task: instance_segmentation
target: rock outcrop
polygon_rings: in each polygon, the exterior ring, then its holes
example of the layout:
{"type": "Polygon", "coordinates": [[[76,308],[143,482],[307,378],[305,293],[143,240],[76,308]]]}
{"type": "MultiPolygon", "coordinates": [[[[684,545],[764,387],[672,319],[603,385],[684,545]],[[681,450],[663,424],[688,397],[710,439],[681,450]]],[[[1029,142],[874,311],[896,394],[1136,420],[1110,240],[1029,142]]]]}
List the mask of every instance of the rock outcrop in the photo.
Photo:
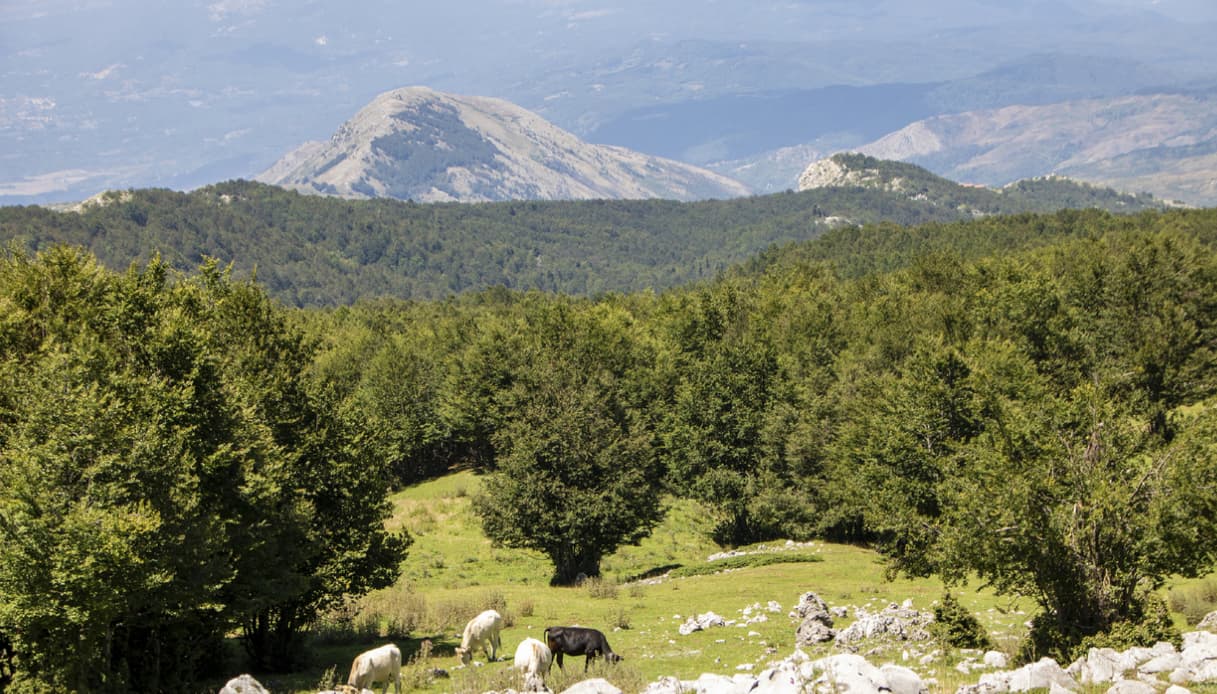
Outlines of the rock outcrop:
{"type": "Polygon", "coordinates": [[[909,600],[902,605],[890,604],[878,613],[869,613],[859,607],[855,621],[836,635],[836,644],[847,649],[856,649],[861,642],[874,640],[893,641],[927,641],[932,638],[927,628],[934,618],[932,613],[916,611],[909,600]]]}
{"type": "Polygon", "coordinates": [[[837,632],[833,627],[833,618],[827,605],[815,592],[807,592],[802,595],[796,608],[789,615],[800,623],[796,631],[796,644],[800,646],[810,645],[832,640],[837,636],[837,632]]]}

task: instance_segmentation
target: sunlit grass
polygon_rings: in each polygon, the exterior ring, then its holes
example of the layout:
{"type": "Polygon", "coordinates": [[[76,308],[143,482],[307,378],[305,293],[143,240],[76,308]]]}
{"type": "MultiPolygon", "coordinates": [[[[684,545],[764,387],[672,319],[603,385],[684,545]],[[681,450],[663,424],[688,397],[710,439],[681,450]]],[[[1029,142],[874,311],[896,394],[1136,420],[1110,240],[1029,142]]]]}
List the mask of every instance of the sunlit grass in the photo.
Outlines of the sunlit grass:
{"type": "MultiPolygon", "coordinates": [[[[637,691],[664,675],[695,680],[701,673],[736,674],[749,665],[754,673],[794,652],[796,626],[787,615],[804,592],[814,591],[832,607],[850,607],[849,617],[838,620],[837,628],[849,625],[855,606],[874,611],[909,599],[917,609],[929,611],[944,592],[941,582],[931,579],[886,579],[882,560],[872,551],[859,547],[817,542],[788,548],[782,543],[740,548],[745,551],[813,555],[818,561],[770,564],[680,578],[660,577],[672,568],[706,566],[709,556],[722,550],[709,540],[711,520],[705,511],[689,500],[671,501],[667,518],[640,546],[623,548],[603,561],[603,578],[578,587],[550,587],[551,564],[539,553],[493,547],[484,537],[469,502],[479,483],[478,476],[463,472],[401,491],[394,496],[393,527],[406,527],[415,539],[397,585],[365,597],[355,608],[358,624],[379,623],[379,638],[318,649],[314,669],[299,673],[283,691],[312,691],[331,666],[341,678],[356,652],[393,637],[409,661],[404,671],[411,691],[476,692],[520,686],[509,665],[516,645],[527,636],[539,638],[546,625],[577,624],[599,628],[626,661],[613,666],[595,665],[591,674],[606,677],[625,691],[637,691]],[[506,620],[499,661],[461,669],[453,653],[465,621],[489,606],[500,610],[506,620]],[[742,623],[746,607],[767,619],[752,624],[713,628],[683,636],[677,631],[686,618],[710,611],[742,623]],[[428,657],[418,655],[423,638],[432,642],[428,657]],[[394,633],[394,625],[412,624],[408,636],[394,633]],[[780,604],[779,612],[766,611],[770,600],[780,604]],[[446,670],[449,677],[433,678],[436,668],[446,670]]],[[[1025,634],[1032,607],[972,586],[952,589],[956,597],[987,629],[997,649],[1012,655],[1025,634]]],[[[954,668],[965,656],[933,644],[901,645],[867,655],[874,663],[893,662],[912,667],[936,692],[953,693],[959,685],[976,682],[980,673],[964,674],[954,668]],[[918,660],[937,649],[943,653],[924,666],[918,660]]],[[[567,658],[565,673],[555,672],[548,682],[555,692],[583,679],[584,658],[567,658]]],[[[812,655],[835,652],[826,645],[812,655]]]]}

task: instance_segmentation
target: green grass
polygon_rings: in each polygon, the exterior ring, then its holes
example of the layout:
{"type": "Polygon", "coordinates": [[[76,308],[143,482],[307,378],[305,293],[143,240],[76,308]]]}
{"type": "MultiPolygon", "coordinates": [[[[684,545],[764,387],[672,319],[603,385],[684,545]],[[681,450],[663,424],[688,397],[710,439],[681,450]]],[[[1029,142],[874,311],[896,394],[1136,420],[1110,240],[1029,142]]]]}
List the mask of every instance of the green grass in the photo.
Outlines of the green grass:
{"type": "MultiPolygon", "coordinates": [[[[741,664],[754,664],[753,673],[793,652],[796,625],[787,616],[803,592],[814,591],[831,606],[861,606],[874,611],[909,598],[919,610],[929,611],[944,590],[938,580],[885,580],[883,563],[874,552],[858,547],[818,542],[786,549],[779,543],[766,554],[763,546],[744,548],[750,554],[708,561],[720,548],[708,539],[712,519],[692,501],[672,501],[665,522],[637,547],[625,547],[603,561],[603,579],[577,587],[549,587],[551,564],[539,553],[495,548],[484,537],[469,504],[479,479],[467,471],[410,488],[395,495],[392,525],[409,529],[415,540],[396,586],[366,596],[346,614],[353,624],[365,625],[348,642],[333,638],[315,649],[310,668],[274,682],[273,691],[314,692],[330,667],[340,683],[354,655],[365,648],[393,639],[410,663],[402,670],[410,691],[476,692],[520,686],[509,668],[515,647],[526,636],[538,637],[548,625],[577,624],[601,629],[625,661],[614,666],[594,665],[593,670],[627,691],[637,691],[664,675],[694,680],[704,672],[734,675],[741,664]],[[460,669],[453,652],[467,619],[492,606],[505,616],[500,662],[460,669]],[[711,610],[729,620],[742,620],[742,611],[754,605],[768,620],[751,625],[714,628],[684,636],[677,629],[689,617],[711,610]],[[436,667],[449,671],[450,678],[430,680],[427,674],[436,667]],[[418,654],[423,638],[432,642],[429,657],[418,654]],[[780,613],[763,610],[770,600],[780,603],[780,613]],[[369,639],[367,624],[379,625],[379,635],[369,639]],[[710,571],[730,565],[733,571],[710,571]]],[[[1013,655],[1030,615],[1029,605],[995,597],[991,592],[966,587],[953,589],[957,599],[983,623],[998,649],[1013,655]]],[[[929,667],[917,664],[917,655],[939,648],[934,645],[913,646],[907,661],[902,647],[867,655],[874,663],[895,662],[911,666],[924,678],[937,678],[931,691],[951,693],[961,684],[975,682],[980,674],[964,675],[952,669],[962,656],[950,653],[929,667]]],[[[583,658],[569,658],[564,673],[555,672],[548,682],[555,692],[583,678],[583,658]]],[[[851,619],[840,619],[836,627],[846,626],[851,619]]]]}
{"type": "MultiPolygon", "coordinates": [[[[918,607],[927,610],[942,591],[937,581],[883,580],[883,565],[873,552],[850,546],[815,543],[812,548],[751,554],[707,562],[707,557],[721,550],[709,538],[712,520],[697,504],[686,500],[671,501],[665,522],[638,546],[625,547],[602,562],[603,580],[580,587],[550,587],[551,564],[540,553],[494,547],[483,536],[469,501],[480,480],[467,471],[410,488],[395,495],[392,525],[408,528],[415,540],[397,586],[367,596],[358,606],[356,620],[372,618],[382,624],[382,640],[394,639],[410,659],[424,637],[432,642],[431,656],[408,665],[413,690],[464,692],[518,686],[504,661],[459,670],[453,651],[464,623],[480,610],[495,606],[506,617],[501,658],[509,660],[521,638],[539,635],[547,625],[578,624],[600,628],[626,660],[607,672],[616,685],[632,692],[667,674],[691,680],[704,672],[735,674],[737,665],[752,663],[756,672],[771,660],[787,657],[794,650],[794,626],[786,615],[803,592],[815,591],[831,605],[863,605],[875,609],[911,598],[918,607]],[[677,629],[688,617],[712,610],[727,619],[741,619],[743,609],[774,600],[782,606],[779,613],[763,612],[769,620],[744,627],[729,626],[681,636],[677,629]],[[437,667],[447,669],[452,675],[428,685],[419,674],[437,667]],[[673,577],[626,583],[628,579],[669,571],[673,577]],[[392,633],[391,624],[412,624],[408,634],[392,633]]],[[[380,640],[366,640],[317,652],[314,669],[298,674],[299,692],[313,687],[332,666],[340,677],[353,655],[380,640]]],[[[582,678],[583,658],[575,658],[549,683],[555,691],[582,678]]]]}

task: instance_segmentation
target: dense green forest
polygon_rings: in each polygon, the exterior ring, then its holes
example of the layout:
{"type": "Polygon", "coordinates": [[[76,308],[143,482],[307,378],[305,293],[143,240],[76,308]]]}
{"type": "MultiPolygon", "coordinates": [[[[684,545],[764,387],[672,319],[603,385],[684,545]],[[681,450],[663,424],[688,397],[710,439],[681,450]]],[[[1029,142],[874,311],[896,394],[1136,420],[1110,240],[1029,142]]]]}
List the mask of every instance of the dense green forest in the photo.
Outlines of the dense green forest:
{"type": "Polygon", "coordinates": [[[1064,655],[1106,633],[1137,642],[1169,637],[1171,628],[1152,593],[1168,575],[1206,573],[1217,557],[1217,449],[1213,442],[1217,346],[1217,210],[1119,215],[1090,211],[1004,217],[910,229],[885,225],[836,230],[813,242],[778,249],[713,281],[662,293],[609,294],[594,299],[498,289],[432,302],[375,301],[299,315],[303,330],[322,341],[312,376],[334,389],[371,430],[369,441],[402,485],[465,464],[487,472],[486,492],[475,501],[489,538],[549,554],[559,583],[580,571],[595,576],[599,558],[653,525],[661,492],[696,497],[716,512],[718,540],[726,546],[780,537],[855,540],[881,548],[896,571],[959,580],[976,574],[1006,593],[1033,596],[1042,608],[1024,655],[1064,655]]]}
{"type": "Polygon", "coordinates": [[[607,292],[661,290],[712,277],[774,244],[805,241],[844,224],[887,222],[903,225],[968,220],[977,216],[1088,207],[1127,213],[1162,206],[1147,196],[1130,196],[1064,180],[1031,181],[999,191],[958,185],[911,165],[856,156],[853,165],[873,168],[881,181],[898,181],[898,192],[872,187],[831,188],[729,200],[682,203],[660,200],[419,204],[386,199],[358,201],[303,195],[272,186],[240,181],[217,184],[187,194],[158,189],[109,193],[77,213],[54,212],[40,207],[0,207],[0,239],[36,252],[58,242],[86,247],[109,269],[125,270],[131,262],[145,263],[157,254],[174,269],[190,270],[208,257],[232,264],[239,278],[254,276],[272,296],[291,306],[333,306],[379,296],[428,300],[495,286],[593,296],[607,292]]]}
{"type": "MultiPolygon", "coordinates": [[[[178,277],[161,260],[110,272],[83,249],[10,250],[0,267],[0,641],[9,646],[14,691],[164,689],[166,672],[187,679],[207,671],[206,646],[236,628],[265,663],[291,661],[317,609],[391,581],[410,540],[379,531],[386,490],[467,466],[484,474],[474,503],[487,537],[503,546],[535,549],[551,559],[555,584],[599,573],[600,559],[647,534],[663,515],[665,494],[699,499],[714,513],[716,538],[725,546],[776,538],[826,538],[866,543],[883,551],[893,571],[957,580],[978,576],[1004,594],[1029,596],[1040,608],[1022,656],[1066,656],[1089,644],[1146,643],[1178,637],[1154,592],[1168,576],[1206,574],[1217,559],[1217,257],[1217,210],[1181,210],[1124,216],[1091,210],[1017,215],[908,227],[886,224],[833,229],[816,240],[779,246],[711,280],[663,291],[607,292],[591,297],[494,287],[433,300],[373,298],[334,308],[296,309],[275,301],[261,281],[235,280],[211,263],[178,277]],[[288,546],[299,551],[287,561],[265,562],[266,552],[288,546]]],[[[302,205],[334,202],[281,194],[302,205]]],[[[234,189],[282,195],[262,187],[233,184],[234,189]]],[[[777,206],[799,195],[754,200],[777,206]]]]}

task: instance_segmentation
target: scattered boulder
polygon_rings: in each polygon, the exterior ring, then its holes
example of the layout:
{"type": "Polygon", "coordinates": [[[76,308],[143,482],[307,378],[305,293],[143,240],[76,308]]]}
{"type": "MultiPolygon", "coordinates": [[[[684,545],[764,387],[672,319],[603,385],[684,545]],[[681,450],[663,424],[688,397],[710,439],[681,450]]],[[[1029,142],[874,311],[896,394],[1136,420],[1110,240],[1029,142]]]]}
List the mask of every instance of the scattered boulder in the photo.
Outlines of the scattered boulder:
{"type": "Polygon", "coordinates": [[[680,680],[674,677],[666,677],[650,684],[647,688],[643,690],[643,694],[746,694],[751,691],[755,691],[756,678],[751,676],[739,675],[732,677],[717,674],[705,673],[695,680],[680,680]]]}
{"type": "MultiPolygon", "coordinates": [[[[1083,689],[1097,691],[1095,684],[1110,683],[1106,694],[1152,694],[1166,690],[1164,694],[1190,694],[1183,683],[1217,681],[1217,633],[1191,631],[1183,636],[1183,650],[1177,651],[1171,643],[1161,642],[1150,648],[1132,648],[1122,651],[1095,648],[1065,670],[1050,657],[1011,671],[983,673],[977,683],[960,686],[955,694],[1002,694],[1046,689],[1049,694],[1070,694],[1083,689]],[[1157,675],[1170,672],[1170,686],[1157,675]]],[[[707,673],[692,681],[671,677],[659,679],[644,690],[645,694],[673,694],[691,692],[702,694],[790,694],[846,692],[850,694],[926,694],[935,680],[923,680],[913,669],[889,663],[876,667],[860,654],[841,653],[814,660],[799,648],[783,660],[765,665],[755,664],[760,673],[741,672],[731,676],[707,673]]],[[[970,669],[1005,666],[1006,656],[996,651],[969,651],[970,669]]],[[[816,599],[806,598],[791,616],[815,613],[816,599]]],[[[894,617],[897,610],[912,610],[909,604],[884,611],[894,617]]]]}
{"type": "Polygon", "coordinates": [[[1175,652],[1172,645],[1171,652],[1158,655],[1143,663],[1138,666],[1138,673],[1145,675],[1156,676],[1161,673],[1168,673],[1179,668],[1182,657],[1179,653],[1175,652]]]}
{"type": "Polygon", "coordinates": [[[801,596],[799,602],[789,616],[800,621],[796,633],[796,644],[800,646],[810,645],[832,640],[837,636],[837,632],[833,627],[833,618],[825,602],[815,592],[807,592],[801,596]]]}
{"type": "Polygon", "coordinates": [[[781,612],[781,605],[775,601],[769,601],[767,606],[761,606],[759,602],[752,605],[747,606],[741,610],[742,618],[742,623],[736,626],[745,626],[768,621],[768,617],[764,612],[777,613],[781,612]]]}
{"type": "Polygon", "coordinates": [[[1169,677],[1172,684],[1181,684],[1191,682],[1202,682],[1217,681],[1217,634],[1206,631],[1195,631],[1184,634],[1179,667],[1172,671],[1169,677]]]}
{"type": "Polygon", "coordinates": [[[933,614],[928,612],[920,612],[912,608],[911,602],[907,601],[902,605],[890,604],[882,612],[871,614],[861,608],[856,608],[857,620],[848,627],[838,632],[836,636],[836,644],[853,652],[861,642],[870,640],[907,641],[929,641],[932,637],[927,627],[934,619],[933,614]]]}
{"type": "Polygon", "coordinates": [[[1107,690],[1106,694],[1156,694],[1157,690],[1154,686],[1146,682],[1138,680],[1120,680],[1115,683],[1107,690]]]}
{"type": "Polygon", "coordinates": [[[837,631],[829,626],[817,620],[809,619],[800,624],[796,632],[796,644],[800,646],[812,645],[833,640],[837,635],[837,631]]]}
{"type": "Polygon", "coordinates": [[[973,685],[963,685],[956,690],[956,694],[1004,694],[1008,692],[1023,692],[1035,689],[1049,689],[1053,694],[1076,691],[1080,688],[1076,681],[1051,658],[1044,658],[1037,662],[1026,665],[1016,670],[983,674],[978,683],[973,685]]]}
{"type": "Polygon", "coordinates": [[[879,669],[887,684],[887,690],[895,694],[925,694],[928,690],[926,683],[912,670],[902,666],[890,664],[883,664],[879,669]]]}
{"type": "Polygon", "coordinates": [[[679,628],[680,635],[686,635],[712,627],[719,627],[727,625],[726,619],[712,612],[708,612],[697,616],[688,618],[679,628]]]}
{"type": "Polygon", "coordinates": [[[1125,673],[1135,670],[1138,664],[1136,654],[1132,652],[1118,652],[1111,648],[1091,648],[1085,657],[1080,659],[1069,666],[1068,670],[1069,674],[1082,684],[1113,682],[1125,679],[1125,673]]]}
{"type": "Polygon", "coordinates": [[[889,664],[876,668],[860,656],[852,654],[840,654],[812,661],[799,649],[793,655],[780,662],[771,665],[757,676],[737,675],[729,678],[723,675],[705,674],[696,680],[679,681],[674,678],[666,678],[654,683],[645,690],[646,694],[674,694],[678,692],[697,692],[701,694],[803,694],[807,692],[848,691],[852,694],[926,694],[928,687],[911,669],[889,664]]]}
{"type": "Polygon", "coordinates": [[[801,595],[798,602],[789,615],[793,619],[801,621],[810,617],[819,619],[832,626],[832,619],[827,605],[816,593],[808,591],[801,595]]]}
{"type": "Polygon", "coordinates": [[[219,694],[270,694],[255,678],[248,674],[241,675],[229,680],[219,692],[219,694]]]}
{"type": "Polygon", "coordinates": [[[613,685],[604,678],[593,678],[576,683],[562,692],[562,694],[623,694],[622,690],[613,685]]]}
{"type": "Polygon", "coordinates": [[[878,694],[885,691],[894,694],[926,694],[928,687],[913,671],[902,666],[887,664],[877,668],[861,656],[854,654],[837,654],[811,662],[808,667],[802,668],[803,681],[811,684],[811,690],[847,691],[853,694],[878,694]]]}
{"type": "Polygon", "coordinates": [[[1000,669],[1008,667],[1008,658],[1004,653],[997,651],[988,651],[984,653],[982,661],[986,666],[1000,669]]]}

